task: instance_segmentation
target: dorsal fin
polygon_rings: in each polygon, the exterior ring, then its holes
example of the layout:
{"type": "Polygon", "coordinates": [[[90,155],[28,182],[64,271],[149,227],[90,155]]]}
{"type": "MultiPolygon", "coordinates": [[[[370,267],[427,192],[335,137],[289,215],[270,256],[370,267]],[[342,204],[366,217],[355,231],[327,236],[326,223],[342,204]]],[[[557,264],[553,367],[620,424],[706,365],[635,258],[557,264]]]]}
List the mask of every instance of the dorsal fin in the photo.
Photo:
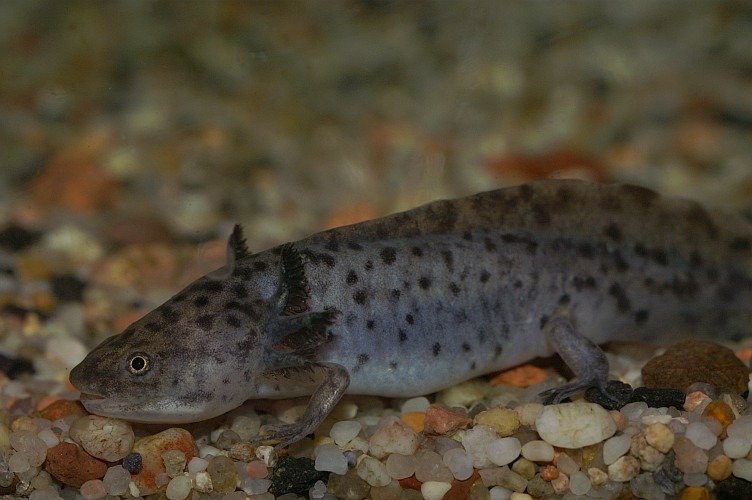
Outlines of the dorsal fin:
{"type": "Polygon", "coordinates": [[[230,273],[234,272],[237,261],[251,254],[250,253],[246,245],[246,241],[243,235],[243,230],[241,224],[235,224],[232,232],[228,239],[227,248],[227,266],[226,266],[230,273]]]}
{"type": "Polygon", "coordinates": [[[281,283],[285,293],[281,314],[286,316],[302,313],[308,311],[309,288],[304,268],[302,255],[297,251],[292,243],[287,243],[281,247],[282,280],[281,283]]]}

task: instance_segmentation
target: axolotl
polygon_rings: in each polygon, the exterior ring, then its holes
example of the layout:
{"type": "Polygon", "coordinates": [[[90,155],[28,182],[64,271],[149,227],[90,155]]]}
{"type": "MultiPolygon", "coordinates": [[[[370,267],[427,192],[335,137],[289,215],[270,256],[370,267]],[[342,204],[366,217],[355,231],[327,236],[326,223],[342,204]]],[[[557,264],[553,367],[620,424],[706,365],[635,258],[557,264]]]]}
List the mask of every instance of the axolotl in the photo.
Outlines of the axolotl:
{"type": "Polygon", "coordinates": [[[248,251],[239,225],[228,238],[226,265],[194,282],[123,331],[101,342],[70,374],[71,383],[81,391],[83,404],[92,413],[142,422],[192,422],[218,416],[251,399],[311,396],[305,414],[295,423],[273,427],[265,438],[287,445],[313,432],[345,393],[401,398],[430,393],[465,380],[557,352],[578,378],[546,394],[554,403],[592,386],[605,390],[609,363],[597,344],[614,340],[665,341],[687,332],[732,339],[746,335],[752,316],[752,227],[739,216],[705,209],[697,202],[663,197],[646,188],[629,185],[609,185],[570,180],[550,180],[490,191],[459,199],[438,201],[387,217],[332,229],[255,254],[248,251]]]}

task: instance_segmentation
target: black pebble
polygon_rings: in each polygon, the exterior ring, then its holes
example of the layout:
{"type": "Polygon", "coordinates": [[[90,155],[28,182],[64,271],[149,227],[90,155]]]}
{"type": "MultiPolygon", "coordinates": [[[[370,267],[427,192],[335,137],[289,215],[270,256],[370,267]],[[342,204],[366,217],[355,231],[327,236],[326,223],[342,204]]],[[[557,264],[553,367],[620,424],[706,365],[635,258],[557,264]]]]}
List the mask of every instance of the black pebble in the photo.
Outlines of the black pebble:
{"type": "Polygon", "coordinates": [[[752,482],[750,482],[732,475],[725,479],[716,483],[716,498],[719,500],[724,500],[752,498],[752,482]]]}
{"type": "Polygon", "coordinates": [[[72,274],[52,277],[51,284],[54,295],[61,301],[71,301],[78,302],[82,300],[83,294],[87,284],[72,274]]]}
{"type": "Polygon", "coordinates": [[[608,410],[618,410],[630,401],[633,391],[630,385],[617,380],[611,380],[607,382],[606,390],[608,394],[616,400],[609,398],[605,395],[596,387],[592,387],[586,390],[585,395],[585,399],[590,402],[599,404],[604,408],[608,410]]]}
{"type": "Polygon", "coordinates": [[[14,379],[18,378],[21,374],[34,374],[35,370],[31,362],[22,358],[13,358],[0,353],[0,371],[4,372],[9,378],[14,379]]]}
{"type": "Polygon", "coordinates": [[[280,458],[270,477],[272,483],[270,487],[269,492],[277,496],[289,493],[306,494],[311,487],[319,480],[327,482],[329,473],[315,470],[313,460],[304,457],[296,458],[287,456],[280,458]]]}
{"type": "Polygon", "coordinates": [[[666,495],[673,497],[678,496],[684,486],[683,481],[684,474],[676,467],[675,462],[676,457],[672,450],[666,456],[663,462],[653,474],[653,478],[656,483],[666,495]]]}
{"type": "Polygon", "coordinates": [[[685,395],[683,391],[674,389],[667,389],[641,387],[634,389],[629,402],[643,402],[647,403],[649,407],[657,408],[666,407],[670,407],[683,408],[685,399],[685,395]]]}
{"type": "Polygon", "coordinates": [[[133,474],[139,473],[142,468],[142,457],[140,453],[136,452],[132,452],[123,459],[122,466],[124,469],[133,474]]]}
{"type": "Polygon", "coordinates": [[[11,224],[0,232],[0,247],[13,252],[17,252],[38,241],[40,237],[40,233],[34,232],[15,224],[11,224]]]}

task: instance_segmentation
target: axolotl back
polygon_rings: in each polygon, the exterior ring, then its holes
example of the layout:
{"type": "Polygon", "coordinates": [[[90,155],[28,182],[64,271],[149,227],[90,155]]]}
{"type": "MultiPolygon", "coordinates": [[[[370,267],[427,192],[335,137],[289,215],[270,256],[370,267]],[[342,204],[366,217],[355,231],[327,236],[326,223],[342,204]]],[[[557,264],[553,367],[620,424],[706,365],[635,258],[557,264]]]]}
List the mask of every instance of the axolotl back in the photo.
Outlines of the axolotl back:
{"type": "Polygon", "coordinates": [[[708,211],[695,202],[662,198],[646,188],[559,180],[533,183],[435,203],[380,219],[334,229],[255,254],[248,252],[238,225],[229,239],[226,266],[196,281],[119,334],[101,343],[71,373],[71,382],[83,392],[84,406],[93,413],[146,422],[191,422],[219,415],[250,399],[312,395],[305,415],[295,424],[276,427],[269,437],[287,444],[307,435],[323,420],[344,393],[405,397],[432,392],[467,379],[558,351],[581,380],[553,392],[556,401],[588,386],[604,387],[609,368],[596,344],[612,340],[665,341],[685,332],[734,338],[747,334],[750,316],[752,228],[739,217],[708,211]]]}

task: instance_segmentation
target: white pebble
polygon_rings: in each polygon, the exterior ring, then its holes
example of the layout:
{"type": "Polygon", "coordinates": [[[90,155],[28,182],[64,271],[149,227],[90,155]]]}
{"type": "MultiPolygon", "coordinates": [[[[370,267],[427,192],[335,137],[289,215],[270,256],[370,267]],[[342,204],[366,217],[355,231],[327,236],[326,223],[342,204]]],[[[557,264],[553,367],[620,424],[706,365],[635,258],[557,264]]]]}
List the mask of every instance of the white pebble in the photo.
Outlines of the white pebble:
{"type": "Polygon", "coordinates": [[[405,455],[410,455],[414,454],[418,447],[419,442],[417,434],[399,418],[395,416],[389,416],[382,419],[378,428],[369,439],[369,450],[371,455],[379,459],[383,458],[391,453],[397,453],[405,455]]]}
{"type": "Polygon", "coordinates": [[[578,402],[546,406],[542,409],[535,422],[536,430],[543,440],[557,447],[576,449],[598,443],[614,435],[616,431],[616,424],[610,414],[599,405],[592,403],[578,401],[578,402]]]}
{"type": "Polygon", "coordinates": [[[193,477],[194,489],[202,493],[209,493],[213,490],[213,486],[210,474],[206,471],[196,472],[193,477]]]}
{"type": "Polygon", "coordinates": [[[686,431],[685,436],[696,446],[704,450],[708,450],[717,444],[717,439],[716,435],[712,433],[704,423],[700,422],[693,422],[688,425],[686,431]]]}
{"type": "Polygon", "coordinates": [[[80,493],[84,500],[97,500],[103,498],[107,495],[105,488],[101,480],[97,479],[87,481],[81,485],[80,489],[80,493]]]}
{"type": "Polygon", "coordinates": [[[12,455],[8,461],[9,470],[14,473],[19,474],[25,472],[29,470],[31,466],[29,463],[28,453],[24,452],[17,452],[12,455]]]}
{"type": "Polygon", "coordinates": [[[319,471],[325,471],[332,472],[339,475],[344,475],[348,469],[347,459],[339,448],[332,444],[326,444],[316,448],[315,451],[316,458],[314,468],[319,471]]]}
{"type": "Polygon", "coordinates": [[[188,497],[192,487],[192,483],[189,476],[180,475],[170,480],[165,491],[165,496],[170,500],[182,500],[188,497]]]}
{"type": "Polygon", "coordinates": [[[489,497],[488,495],[489,500],[510,500],[515,493],[511,490],[508,489],[501,486],[493,486],[489,491],[489,497]]]}
{"type": "Polygon", "coordinates": [[[69,433],[70,437],[92,456],[110,462],[115,462],[124,458],[131,450],[136,439],[130,424],[124,421],[95,415],[87,415],[76,420],[71,426],[69,433]]]}
{"type": "Polygon", "coordinates": [[[514,437],[506,437],[489,442],[486,447],[486,453],[490,461],[499,466],[504,466],[514,461],[520,454],[522,447],[520,441],[514,437]]]}
{"type": "Polygon", "coordinates": [[[692,473],[688,474],[684,474],[683,479],[684,483],[688,486],[702,486],[706,484],[708,480],[707,475],[703,473],[692,473]]]}
{"type": "Polygon", "coordinates": [[[473,460],[473,466],[478,469],[492,466],[493,464],[488,457],[486,451],[486,444],[499,438],[495,431],[483,425],[477,425],[464,433],[461,440],[463,446],[469,455],[473,460]]]}
{"type": "Polygon", "coordinates": [[[330,435],[337,445],[342,446],[349,442],[358,435],[362,427],[359,421],[346,420],[337,422],[333,425],[330,431],[330,435]]]}
{"type": "Polygon", "coordinates": [[[208,466],[208,461],[202,458],[197,457],[193,457],[187,464],[187,471],[190,473],[196,473],[201,472],[206,470],[208,466]]]}
{"type": "Polygon", "coordinates": [[[44,487],[46,488],[36,490],[32,492],[29,496],[29,500],[60,500],[61,498],[57,491],[53,488],[49,487],[44,487]]]}
{"type": "Polygon", "coordinates": [[[605,441],[603,447],[603,460],[606,465],[611,465],[622,456],[626,454],[630,450],[631,442],[631,437],[623,434],[621,435],[615,436],[605,441]]]}
{"type": "Polygon", "coordinates": [[[565,453],[560,453],[556,458],[555,464],[559,471],[569,476],[580,469],[579,465],[568,455],[565,453]]]}
{"type": "Polygon", "coordinates": [[[463,448],[454,448],[447,451],[442,457],[443,462],[451,471],[454,477],[459,480],[466,480],[473,474],[473,462],[471,457],[467,454],[463,448]]]}
{"type": "Polygon", "coordinates": [[[571,492],[575,495],[581,496],[586,494],[590,491],[591,487],[591,482],[589,478],[585,473],[580,471],[576,471],[570,475],[570,484],[569,488],[571,492]]]}
{"type": "Polygon", "coordinates": [[[120,465],[109,467],[102,481],[108,494],[108,495],[119,496],[123,495],[128,491],[128,487],[131,479],[131,474],[120,465]]]}
{"type": "Polygon", "coordinates": [[[635,423],[639,422],[643,413],[648,409],[647,403],[643,402],[632,402],[634,403],[629,403],[624,406],[619,410],[630,422],[635,423]]]}
{"type": "Polygon", "coordinates": [[[416,458],[412,455],[390,454],[385,463],[387,472],[391,478],[399,480],[412,476],[415,472],[416,468],[416,458]]]}
{"type": "Polygon", "coordinates": [[[734,459],[743,458],[747,456],[752,448],[752,442],[746,437],[735,436],[733,437],[729,437],[723,441],[723,448],[724,452],[729,458],[734,459]]]}
{"type": "Polygon", "coordinates": [[[257,436],[260,426],[260,417],[254,413],[250,414],[236,416],[233,420],[230,429],[237,433],[240,437],[242,441],[250,441],[253,437],[257,436]]]}
{"type": "Polygon", "coordinates": [[[209,445],[203,445],[199,450],[199,458],[205,458],[209,457],[222,455],[222,452],[217,448],[213,446],[209,445]]]}
{"type": "Polygon", "coordinates": [[[549,462],[553,460],[554,454],[553,446],[545,441],[538,440],[534,440],[526,443],[522,446],[521,451],[522,456],[526,459],[533,462],[549,462]]]}
{"type": "Polygon", "coordinates": [[[424,397],[417,397],[406,400],[401,407],[401,413],[420,412],[425,412],[428,407],[430,403],[428,399],[424,397]]]}
{"type": "Polygon", "coordinates": [[[37,435],[46,445],[48,449],[57,445],[60,441],[57,435],[49,427],[39,432],[37,435]]]}
{"type": "Polygon", "coordinates": [[[19,430],[11,434],[9,440],[12,447],[19,452],[24,452],[28,461],[31,466],[41,466],[45,459],[47,450],[47,444],[42,440],[33,432],[25,430],[19,430]]]}
{"type": "Polygon", "coordinates": [[[727,431],[727,435],[730,437],[744,437],[749,439],[750,436],[752,436],[752,414],[750,415],[745,415],[741,416],[735,420],[728,426],[727,431]]]}
{"type": "Polygon", "coordinates": [[[271,486],[271,480],[267,479],[259,479],[245,478],[240,482],[240,487],[246,494],[251,495],[257,495],[262,494],[267,492],[271,486]]]}
{"type": "Polygon", "coordinates": [[[356,469],[357,475],[371,486],[374,487],[384,486],[389,485],[392,479],[389,474],[385,464],[374,458],[366,455],[361,457],[358,462],[356,469]]]}
{"type": "Polygon", "coordinates": [[[745,459],[739,459],[734,461],[732,467],[732,474],[737,477],[748,481],[752,481],[752,461],[745,459]]]}
{"type": "Polygon", "coordinates": [[[446,482],[432,481],[426,481],[421,486],[421,494],[425,500],[441,500],[451,488],[451,484],[446,482]]]}
{"type": "Polygon", "coordinates": [[[319,480],[314,484],[314,486],[309,489],[309,497],[312,499],[319,499],[324,498],[327,492],[327,488],[326,483],[325,485],[323,481],[319,480]]]}

